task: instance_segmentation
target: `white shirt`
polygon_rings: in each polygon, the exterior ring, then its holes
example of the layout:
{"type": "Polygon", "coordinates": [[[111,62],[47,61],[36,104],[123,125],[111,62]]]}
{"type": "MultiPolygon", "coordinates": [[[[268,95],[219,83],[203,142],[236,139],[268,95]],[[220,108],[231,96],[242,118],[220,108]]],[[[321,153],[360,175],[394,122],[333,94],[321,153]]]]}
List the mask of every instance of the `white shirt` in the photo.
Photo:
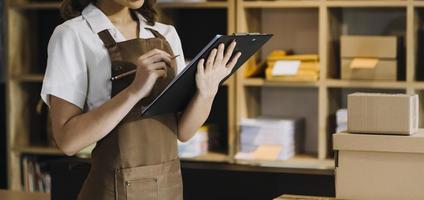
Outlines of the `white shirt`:
{"type": "MultiPolygon", "coordinates": [[[[116,42],[121,42],[126,40],[122,34],[113,25],[100,9],[90,3],[82,12],[81,16],[71,19],[56,27],[50,39],[48,46],[48,55],[46,71],[44,78],[41,94],[42,98],[49,106],[48,95],[53,95],[69,102],[77,106],[83,110],[90,110],[100,106],[111,98],[110,96],[112,84],[110,80],[111,76],[111,62],[108,52],[98,34],[102,30],[108,29],[116,42]]],[[[140,14],[137,15],[140,22],[139,38],[151,38],[155,36],[149,31],[145,27],[151,28],[164,35],[167,40],[170,44],[175,55],[180,55],[177,59],[177,72],[181,72],[185,65],[184,57],[179,36],[173,26],[156,22],[154,26],[150,26],[146,23],[146,19],[140,14]]]]}

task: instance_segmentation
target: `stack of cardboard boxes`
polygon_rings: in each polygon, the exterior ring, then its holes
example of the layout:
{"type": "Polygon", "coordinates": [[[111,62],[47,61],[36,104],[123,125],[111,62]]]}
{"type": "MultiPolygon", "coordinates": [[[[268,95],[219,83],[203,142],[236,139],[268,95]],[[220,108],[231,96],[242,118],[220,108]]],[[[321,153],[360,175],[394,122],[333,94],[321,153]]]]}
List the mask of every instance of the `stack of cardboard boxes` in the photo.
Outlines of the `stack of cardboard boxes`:
{"type": "Polygon", "coordinates": [[[336,153],[336,197],[343,199],[424,199],[424,134],[418,130],[418,96],[402,94],[376,94],[356,93],[348,96],[348,133],[338,133],[334,135],[334,149],[336,153]]]}

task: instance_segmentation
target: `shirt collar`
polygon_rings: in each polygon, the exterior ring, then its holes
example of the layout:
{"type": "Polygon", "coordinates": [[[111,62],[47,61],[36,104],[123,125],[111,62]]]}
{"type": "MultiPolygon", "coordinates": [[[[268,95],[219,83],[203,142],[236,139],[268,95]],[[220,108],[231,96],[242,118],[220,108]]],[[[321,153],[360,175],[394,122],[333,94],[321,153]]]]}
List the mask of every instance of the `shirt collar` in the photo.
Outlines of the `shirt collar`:
{"type": "Polygon", "coordinates": [[[82,15],[87,21],[93,31],[93,32],[98,33],[106,29],[111,30],[109,29],[114,29],[114,27],[110,20],[107,17],[101,10],[91,3],[83,9],[82,14],[82,15]]]}
{"type": "MultiPolygon", "coordinates": [[[[96,34],[104,30],[109,30],[113,31],[113,36],[120,35],[123,39],[123,37],[103,12],[97,7],[94,4],[90,3],[89,5],[84,8],[82,12],[82,16],[86,19],[88,23],[91,28],[96,34]]],[[[140,38],[144,28],[148,28],[155,29],[155,27],[147,24],[147,20],[140,13],[136,12],[136,16],[138,17],[140,24],[140,25],[139,36],[140,38]]]]}

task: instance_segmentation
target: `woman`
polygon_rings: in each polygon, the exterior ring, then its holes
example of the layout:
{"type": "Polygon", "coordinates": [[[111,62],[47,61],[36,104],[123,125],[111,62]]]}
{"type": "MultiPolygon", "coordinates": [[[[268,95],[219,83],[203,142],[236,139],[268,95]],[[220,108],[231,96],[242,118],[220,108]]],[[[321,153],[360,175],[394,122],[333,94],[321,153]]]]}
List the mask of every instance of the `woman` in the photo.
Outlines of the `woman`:
{"type": "Polygon", "coordinates": [[[222,79],[228,75],[238,60],[240,53],[232,57],[235,41],[225,48],[223,44],[212,51],[207,59],[199,61],[196,77],[197,91],[185,111],[180,114],[173,113],[147,118],[139,117],[139,111],[173,79],[176,73],[185,67],[180,41],[174,27],[155,22],[154,0],[65,0],[62,4],[62,14],[68,20],[56,28],[49,42],[47,68],[41,95],[50,108],[54,138],[59,148],[67,155],[73,155],[90,144],[97,143],[92,155],[92,167],[79,195],[79,199],[182,199],[182,184],[177,149],[177,140],[188,141],[208,117],[212,103],[222,79]],[[136,74],[112,81],[111,78],[136,68],[136,74]]]}

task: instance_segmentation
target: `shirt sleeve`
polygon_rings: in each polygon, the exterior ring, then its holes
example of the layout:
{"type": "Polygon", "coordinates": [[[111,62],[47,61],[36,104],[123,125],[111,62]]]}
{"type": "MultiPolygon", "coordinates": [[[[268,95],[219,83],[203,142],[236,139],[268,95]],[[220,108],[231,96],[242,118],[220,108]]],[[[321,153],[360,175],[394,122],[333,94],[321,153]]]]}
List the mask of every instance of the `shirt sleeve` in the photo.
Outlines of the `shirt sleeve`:
{"type": "Polygon", "coordinates": [[[180,38],[174,26],[170,26],[171,28],[171,33],[170,44],[173,50],[175,55],[179,55],[180,56],[176,58],[177,66],[177,74],[181,72],[186,66],[185,59],[184,55],[180,38]]]}
{"type": "Polygon", "coordinates": [[[84,50],[80,39],[77,33],[70,27],[65,24],[63,24],[56,27],[49,41],[47,54],[48,54],[46,70],[44,77],[41,93],[41,97],[48,106],[50,106],[49,95],[53,95],[77,106],[83,111],[87,95],[88,73],[87,75],[86,59],[84,55],[84,50]]]}

